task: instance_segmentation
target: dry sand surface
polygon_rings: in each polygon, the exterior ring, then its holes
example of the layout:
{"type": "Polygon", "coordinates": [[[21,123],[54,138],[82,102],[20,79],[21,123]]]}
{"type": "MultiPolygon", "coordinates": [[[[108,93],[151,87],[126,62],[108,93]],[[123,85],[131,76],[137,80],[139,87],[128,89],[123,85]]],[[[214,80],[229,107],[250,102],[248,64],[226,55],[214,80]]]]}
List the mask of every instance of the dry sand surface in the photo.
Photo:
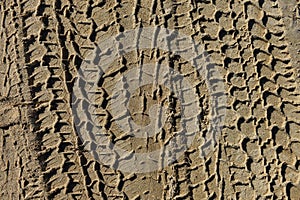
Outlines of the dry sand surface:
{"type": "MultiPolygon", "coordinates": [[[[110,0],[0,0],[0,196],[0,200],[33,199],[179,199],[201,200],[206,199],[300,199],[300,29],[300,0],[110,0]],[[147,28],[163,27],[189,37],[207,52],[201,58],[207,74],[203,76],[184,56],[185,50],[176,55],[173,48],[141,48],[115,56],[106,49],[106,57],[113,60],[101,76],[95,76],[95,69],[82,66],[97,46],[124,31],[147,28]],[[160,130],[149,137],[139,138],[123,127],[129,125],[118,115],[124,111],[122,105],[113,107],[113,91],[117,89],[126,93],[134,83],[142,83],[147,75],[152,76],[159,72],[146,72],[157,67],[156,62],[170,70],[180,74],[183,79],[189,81],[191,94],[182,101],[164,84],[144,84],[132,91],[127,99],[130,120],[140,127],[147,127],[151,122],[151,106],[156,105],[160,108],[165,108],[166,118],[160,130]],[[93,128],[100,126],[105,132],[107,141],[128,153],[120,155],[117,151],[105,152],[99,150],[101,145],[95,143],[93,128]],[[150,152],[160,151],[160,159],[155,167],[146,165],[147,171],[137,171],[141,161],[135,156],[143,155],[146,163],[151,157],[150,152]],[[189,136],[181,135],[182,123],[190,120],[195,123],[186,127],[197,124],[191,145],[186,140],[189,136]],[[175,156],[176,152],[182,152],[180,156],[167,165],[161,164],[165,157],[175,156]],[[85,91],[97,77],[97,81],[93,86],[94,95],[91,102],[89,98],[90,93],[85,91]],[[215,107],[213,102],[220,102],[221,96],[226,97],[226,105],[215,107]],[[211,127],[221,121],[223,125],[220,133],[211,127]],[[81,70],[92,76],[78,79],[81,70]],[[95,108],[92,114],[85,115],[85,108],[95,108]],[[224,88],[207,84],[212,79],[224,88]],[[81,132],[88,132],[88,137],[80,137],[81,132]],[[135,66],[149,66],[138,71],[135,66]],[[134,69],[137,76],[128,75],[134,69]],[[190,118],[186,117],[191,113],[195,114],[190,118]],[[80,87],[74,87],[78,82],[80,87]],[[119,82],[121,87],[115,87],[119,82]]],[[[98,66],[104,64],[97,54],[90,63],[98,66]]],[[[123,45],[115,46],[107,41],[108,46],[121,50],[123,45]]],[[[152,47],[158,47],[161,43],[152,42],[152,47]]],[[[127,38],[124,42],[134,43],[136,41],[127,38]]],[[[115,40],[123,40],[121,35],[115,40]]],[[[178,40],[177,48],[182,48],[178,40]]],[[[137,36],[131,36],[138,41],[137,36]]],[[[198,60],[196,55],[192,60],[198,60]]]]}

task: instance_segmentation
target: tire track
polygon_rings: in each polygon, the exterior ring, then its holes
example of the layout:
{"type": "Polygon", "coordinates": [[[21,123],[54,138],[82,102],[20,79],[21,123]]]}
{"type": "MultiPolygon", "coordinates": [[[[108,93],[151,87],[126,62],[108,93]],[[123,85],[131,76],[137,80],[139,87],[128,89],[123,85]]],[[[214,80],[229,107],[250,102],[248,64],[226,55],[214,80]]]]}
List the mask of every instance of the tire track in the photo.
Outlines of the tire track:
{"type": "Polygon", "coordinates": [[[1,177],[1,198],[6,199],[39,199],[43,197],[44,193],[41,180],[39,176],[41,169],[38,162],[37,157],[35,136],[32,132],[34,126],[32,122],[32,106],[27,70],[23,68],[25,61],[22,56],[24,55],[24,47],[22,42],[23,30],[21,2],[17,1],[7,1],[1,4],[1,38],[4,44],[2,48],[1,59],[0,63],[4,72],[0,74],[3,89],[1,91],[1,116],[3,116],[1,120],[1,166],[2,170],[1,177]]]}
{"type": "MultiPolygon", "coordinates": [[[[1,199],[196,199],[296,199],[299,192],[299,164],[300,94],[297,67],[299,63],[299,42],[297,37],[299,17],[299,2],[279,0],[262,1],[242,0],[183,1],[155,0],[120,1],[39,0],[14,1],[6,0],[1,3],[0,39],[4,41],[0,51],[0,82],[3,86],[0,92],[0,113],[10,118],[0,121],[0,175],[1,199]],[[177,107],[171,103],[169,107],[174,112],[165,128],[165,134],[146,140],[123,138],[116,125],[114,116],[111,116],[109,105],[111,91],[118,78],[135,65],[156,61],[171,66],[192,81],[202,111],[200,121],[201,129],[192,145],[179,160],[163,170],[144,174],[124,173],[114,170],[95,161],[90,153],[85,151],[74,127],[79,125],[71,112],[71,101],[72,89],[77,72],[83,61],[99,42],[126,30],[148,26],[160,26],[175,29],[201,43],[224,78],[228,99],[226,122],[220,138],[209,138],[213,141],[218,140],[216,147],[203,160],[200,156],[205,147],[203,139],[207,136],[209,127],[207,116],[210,109],[208,102],[209,96],[205,83],[186,61],[169,53],[158,50],[146,50],[127,54],[115,61],[108,72],[99,83],[98,105],[100,110],[99,119],[108,129],[112,141],[125,149],[135,148],[140,151],[150,151],[163,146],[168,137],[178,128],[177,107]],[[138,145],[147,147],[138,149],[138,145]]],[[[134,101],[150,103],[146,91],[136,94],[134,101]]],[[[80,128],[89,129],[88,123],[84,123],[80,128]]],[[[173,100],[164,96],[162,100],[166,102],[173,100]]]]}

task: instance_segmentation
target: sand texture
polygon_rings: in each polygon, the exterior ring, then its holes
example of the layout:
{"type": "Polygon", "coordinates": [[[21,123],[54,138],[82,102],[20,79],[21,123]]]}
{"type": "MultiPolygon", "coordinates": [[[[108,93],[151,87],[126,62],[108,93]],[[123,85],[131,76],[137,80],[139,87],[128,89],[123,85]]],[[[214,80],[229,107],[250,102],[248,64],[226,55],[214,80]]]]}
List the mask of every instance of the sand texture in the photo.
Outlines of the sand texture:
{"type": "MultiPolygon", "coordinates": [[[[143,200],[170,199],[210,200],[217,199],[283,199],[300,200],[300,4],[298,0],[111,0],[0,0],[0,200],[32,199],[109,199],[139,199],[143,200]],[[210,60],[204,60],[207,73],[204,77],[182,56],[173,54],[171,49],[145,48],[115,56],[106,51],[107,58],[113,58],[107,69],[97,81],[92,103],[86,90],[95,79],[94,68],[83,67],[85,61],[99,44],[124,31],[147,28],[163,27],[189,37],[204,49],[210,60]],[[147,74],[158,74],[155,63],[169,67],[169,75],[173,69],[189,82],[193,96],[182,102],[162,82],[159,86],[147,83],[133,91],[127,102],[131,119],[136,124],[143,127],[151,124],[150,116],[154,113],[150,106],[157,105],[165,108],[165,121],[160,131],[148,138],[137,138],[128,134],[127,124],[118,114],[123,112],[123,107],[113,104],[113,90],[127,91],[131,84],[144,81],[147,74]],[[126,163],[136,162],[133,154],[121,155],[115,152],[105,157],[112,163],[113,167],[101,162],[101,152],[95,150],[93,126],[90,122],[91,117],[106,130],[107,140],[128,152],[144,154],[161,149],[162,155],[173,155],[177,152],[182,152],[181,156],[168,165],[148,172],[137,173],[132,167],[127,171],[122,170],[126,163]],[[182,119],[193,113],[187,121],[194,120],[197,125],[195,134],[191,144],[184,143],[184,149],[179,148],[185,136],[179,135],[182,119]],[[211,128],[211,117],[224,123],[219,134],[211,135],[215,130],[211,128]],[[212,101],[219,101],[221,89],[226,100],[224,106],[215,107],[212,101]],[[129,76],[132,70],[142,65],[151,67],[140,70],[135,76],[129,76]],[[213,79],[215,83],[221,83],[223,90],[214,85],[207,86],[207,78],[213,79]],[[90,105],[94,106],[94,115],[82,115],[90,105]],[[89,130],[89,136],[83,141],[78,134],[89,130]],[[81,68],[88,75],[81,79],[77,79],[81,68]],[[171,150],[163,147],[175,139],[171,150]],[[81,87],[74,88],[78,82],[81,87]],[[127,74],[128,79],[121,78],[127,74]]],[[[102,64],[102,60],[96,56],[92,62],[97,65],[102,64]]]]}

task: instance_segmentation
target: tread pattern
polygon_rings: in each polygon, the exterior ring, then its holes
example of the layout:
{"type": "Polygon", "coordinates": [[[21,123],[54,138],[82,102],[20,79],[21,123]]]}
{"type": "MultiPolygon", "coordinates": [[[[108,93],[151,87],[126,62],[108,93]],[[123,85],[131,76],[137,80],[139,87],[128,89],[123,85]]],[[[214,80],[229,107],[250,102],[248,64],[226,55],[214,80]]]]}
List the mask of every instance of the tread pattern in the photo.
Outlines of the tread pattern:
{"type": "MultiPolygon", "coordinates": [[[[299,31],[300,5],[299,1],[273,0],[266,1],[242,0],[218,0],[188,1],[156,0],[152,1],[140,0],[133,1],[67,0],[6,0],[0,3],[0,38],[2,42],[0,50],[0,84],[4,87],[0,91],[0,113],[9,116],[7,120],[0,118],[0,199],[192,199],[297,199],[300,191],[300,129],[299,48],[299,31]],[[90,153],[85,151],[74,127],[77,122],[73,118],[71,106],[72,89],[80,64],[99,42],[122,31],[146,26],[160,26],[178,30],[181,34],[189,35],[203,45],[224,78],[228,101],[224,128],[215,149],[203,159],[199,156],[203,141],[203,137],[207,132],[206,125],[209,95],[204,81],[189,71],[191,64],[166,52],[152,50],[128,54],[115,61],[103,79],[103,84],[99,89],[100,121],[107,125],[114,141],[124,148],[131,147],[138,142],[130,138],[122,138],[114,123],[114,119],[109,110],[109,94],[118,76],[129,70],[133,64],[157,61],[168,64],[172,64],[174,68],[194,81],[199,104],[202,108],[201,129],[193,144],[177,162],[162,170],[145,174],[124,173],[114,170],[95,161],[90,153]]],[[[161,141],[153,140],[147,151],[161,146],[161,141]]],[[[146,93],[136,93],[136,102],[146,93]]],[[[166,133],[172,133],[173,129],[167,129],[166,133]]],[[[176,117],[174,123],[170,127],[176,127],[176,117]]],[[[176,112],[176,106],[170,105],[176,112]]],[[[165,101],[171,100],[165,97],[165,101]]]]}
{"type": "Polygon", "coordinates": [[[28,73],[24,67],[25,61],[22,55],[24,55],[24,48],[22,40],[23,36],[23,26],[21,14],[22,12],[22,6],[21,1],[14,1],[0,2],[1,18],[0,38],[2,42],[0,53],[1,57],[0,64],[1,68],[0,77],[1,86],[0,97],[0,113],[1,117],[0,121],[0,139],[1,143],[0,148],[0,173],[1,199],[40,199],[44,197],[43,183],[40,177],[41,171],[38,158],[36,138],[33,132],[34,123],[28,73]]]}

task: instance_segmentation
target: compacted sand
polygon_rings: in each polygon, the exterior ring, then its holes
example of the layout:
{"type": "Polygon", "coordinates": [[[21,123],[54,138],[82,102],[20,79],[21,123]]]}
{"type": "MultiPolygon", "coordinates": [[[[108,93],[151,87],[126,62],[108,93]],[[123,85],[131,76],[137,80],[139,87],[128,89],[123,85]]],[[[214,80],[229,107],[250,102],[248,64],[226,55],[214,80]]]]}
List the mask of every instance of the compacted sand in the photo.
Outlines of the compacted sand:
{"type": "MultiPolygon", "coordinates": [[[[300,199],[300,57],[300,2],[296,0],[145,0],[126,1],[110,0],[1,0],[0,5],[0,175],[0,199],[6,200],[19,199],[190,199],[198,200],[207,199],[300,199]],[[176,134],[185,115],[180,115],[186,107],[167,86],[146,84],[133,91],[127,103],[131,118],[137,125],[146,126],[150,124],[150,107],[156,104],[165,108],[166,118],[161,130],[150,137],[138,138],[128,135],[126,131],[120,129],[128,124],[116,116],[122,107],[116,108],[111,104],[115,85],[121,80],[129,86],[140,75],[148,72],[141,70],[137,77],[131,76],[126,80],[121,77],[136,67],[149,64],[156,67],[155,63],[168,66],[188,80],[196,103],[189,112],[196,111],[198,127],[191,144],[185,149],[178,149],[177,143],[185,140],[175,141],[174,152],[161,150],[164,156],[178,151],[183,154],[167,166],[139,173],[132,167],[127,171],[122,170],[124,161],[135,162],[133,155],[106,155],[114,165],[110,166],[99,159],[103,152],[96,151],[97,144],[91,142],[93,125],[88,117],[81,117],[80,105],[83,113],[90,104],[97,105],[94,120],[107,131],[109,142],[131,153],[148,153],[164,147],[176,134]],[[214,65],[214,70],[208,71],[206,76],[197,72],[185,58],[171,53],[172,48],[166,50],[151,48],[141,49],[116,57],[95,85],[95,94],[92,102],[86,100],[89,94],[75,87],[80,70],[85,60],[95,49],[98,44],[124,31],[146,27],[163,27],[189,37],[206,50],[205,70],[214,65]],[[226,104],[216,109],[211,102],[220,100],[218,94],[222,89],[207,85],[207,77],[222,85],[226,104]],[[224,124],[219,134],[217,130],[211,131],[211,115],[224,124]],[[79,136],[82,131],[91,131],[89,137],[82,140],[79,136]]],[[[79,85],[86,89],[93,78],[86,77],[79,85]]],[[[86,67],[84,73],[92,73],[94,69],[86,67]]],[[[93,61],[97,66],[97,57],[93,61]]],[[[108,52],[107,57],[114,56],[108,52]]]]}

